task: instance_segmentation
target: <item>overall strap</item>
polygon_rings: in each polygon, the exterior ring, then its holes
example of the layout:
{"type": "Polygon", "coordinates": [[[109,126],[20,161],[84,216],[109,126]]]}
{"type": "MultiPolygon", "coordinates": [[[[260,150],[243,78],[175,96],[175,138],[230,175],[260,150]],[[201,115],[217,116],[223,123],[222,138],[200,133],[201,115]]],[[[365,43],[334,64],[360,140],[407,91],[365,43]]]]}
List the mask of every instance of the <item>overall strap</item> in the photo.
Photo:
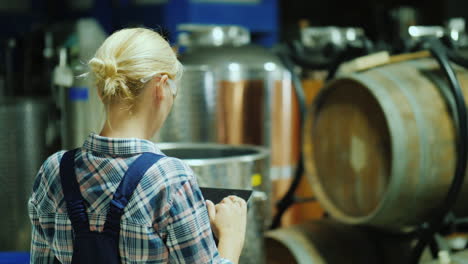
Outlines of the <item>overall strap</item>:
{"type": "Polygon", "coordinates": [[[75,155],[78,149],[74,149],[66,152],[63,156],[60,163],[60,176],[62,188],[67,209],[68,216],[71,222],[74,232],[89,232],[89,221],[84,200],[81,194],[78,182],[76,178],[75,171],[75,155]]]}
{"type": "Polygon", "coordinates": [[[153,153],[144,153],[134,161],[126,172],[117,189],[110,204],[110,208],[106,220],[103,231],[111,234],[112,235],[118,236],[120,231],[120,220],[124,210],[130,199],[133,193],[143,176],[149,168],[165,156],[153,153]]]}

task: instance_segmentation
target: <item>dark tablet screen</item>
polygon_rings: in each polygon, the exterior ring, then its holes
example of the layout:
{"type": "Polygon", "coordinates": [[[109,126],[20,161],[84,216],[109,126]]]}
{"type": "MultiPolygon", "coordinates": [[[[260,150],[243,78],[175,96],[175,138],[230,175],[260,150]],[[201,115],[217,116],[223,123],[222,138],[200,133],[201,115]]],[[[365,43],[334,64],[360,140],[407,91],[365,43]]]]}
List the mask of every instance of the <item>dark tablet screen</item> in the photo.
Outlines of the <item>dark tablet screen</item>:
{"type": "Polygon", "coordinates": [[[248,203],[250,196],[251,198],[252,190],[238,189],[230,189],[214,188],[210,188],[200,187],[201,191],[205,200],[209,200],[213,202],[214,204],[218,204],[220,202],[226,197],[232,195],[238,196],[239,197],[243,199],[248,203]]]}

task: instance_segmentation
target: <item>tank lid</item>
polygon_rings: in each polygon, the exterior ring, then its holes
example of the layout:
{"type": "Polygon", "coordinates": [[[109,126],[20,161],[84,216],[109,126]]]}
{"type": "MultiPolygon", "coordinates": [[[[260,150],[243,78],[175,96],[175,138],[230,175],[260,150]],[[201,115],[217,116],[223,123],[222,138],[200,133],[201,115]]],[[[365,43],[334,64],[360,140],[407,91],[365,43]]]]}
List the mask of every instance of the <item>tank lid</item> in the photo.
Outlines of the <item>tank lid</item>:
{"type": "Polygon", "coordinates": [[[206,47],[215,46],[242,46],[250,43],[250,33],[247,28],[235,25],[215,25],[193,24],[182,24],[178,26],[178,31],[180,31],[178,38],[179,45],[189,47],[193,47],[202,46],[206,47]]]}

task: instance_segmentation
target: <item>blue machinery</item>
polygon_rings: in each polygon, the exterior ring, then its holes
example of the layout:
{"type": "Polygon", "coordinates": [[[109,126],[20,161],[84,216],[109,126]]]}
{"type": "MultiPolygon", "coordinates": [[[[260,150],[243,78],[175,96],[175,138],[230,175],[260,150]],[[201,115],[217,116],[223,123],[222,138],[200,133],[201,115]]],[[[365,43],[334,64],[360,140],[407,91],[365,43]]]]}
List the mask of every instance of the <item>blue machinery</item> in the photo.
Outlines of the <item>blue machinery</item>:
{"type": "MultiPolygon", "coordinates": [[[[254,42],[269,47],[276,43],[278,38],[278,0],[169,0],[162,4],[153,6],[154,13],[149,10],[138,12],[132,12],[127,9],[125,13],[132,13],[133,16],[140,14],[143,19],[146,26],[154,27],[160,25],[166,28],[170,33],[171,42],[175,42],[175,34],[177,25],[183,23],[214,24],[234,24],[243,26],[249,29],[252,33],[252,38],[254,42]],[[160,15],[159,21],[157,21],[155,13],[160,15]]],[[[137,9],[147,9],[151,6],[141,6],[137,9]]],[[[127,2],[130,6],[130,0],[121,0],[121,2],[127,2]]],[[[106,29],[108,27],[103,23],[106,29]]]]}
{"type": "MultiPolygon", "coordinates": [[[[278,34],[278,0],[266,0],[250,1],[250,4],[230,3],[205,3],[201,1],[186,0],[174,1],[170,1],[166,8],[168,12],[166,12],[167,15],[174,14],[173,18],[169,17],[166,24],[172,27],[182,22],[209,24],[235,24],[243,26],[249,29],[253,34],[252,38],[254,42],[267,46],[271,46],[277,42],[278,34]],[[184,13],[178,11],[186,9],[184,13]]],[[[170,32],[175,32],[175,28],[170,28],[170,32]]],[[[227,1],[217,1],[220,2],[229,2],[227,1]]]]}
{"type": "Polygon", "coordinates": [[[278,25],[279,21],[278,0],[87,0],[79,1],[71,0],[61,1],[39,0],[24,0],[25,4],[21,12],[12,13],[0,6],[0,21],[4,26],[0,37],[9,37],[9,35],[27,32],[33,24],[53,24],[59,22],[68,21],[84,17],[93,17],[97,19],[108,33],[123,27],[134,26],[142,26],[166,30],[170,37],[171,42],[175,42],[177,25],[183,23],[210,24],[234,24],[244,26],[250,30],[253,42],[270,48],[278,39],[278,25]],[[48,6],[47,3],[53,3],[53,6],[48,6]]]}

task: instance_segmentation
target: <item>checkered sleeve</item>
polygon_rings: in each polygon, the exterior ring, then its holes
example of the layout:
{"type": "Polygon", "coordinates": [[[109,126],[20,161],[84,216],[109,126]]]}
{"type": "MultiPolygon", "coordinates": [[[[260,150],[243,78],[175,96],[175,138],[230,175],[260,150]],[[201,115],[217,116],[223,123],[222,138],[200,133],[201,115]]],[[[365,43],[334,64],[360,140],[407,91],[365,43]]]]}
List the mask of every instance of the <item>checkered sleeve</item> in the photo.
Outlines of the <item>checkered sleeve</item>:
{"type": "Polygon", "coordinates": [[[181,183],[174,193],[172,199],[172,205],[169,211],[170,219],[166,229],[167,237],[166,245],[169,250],[170,263],[213,263],[232,264],[229,260],[221,258],[213,238],[206,206],[202,194],[194,177],[181,183]]]}
{"type": "MultiPolygon", "coordinates": [[[[29,215],[32,225],[32,236],[30,252],[30,263],[39,264],[54,264],[55,257],[51,249],[46,240],[44,232],[40,224],[38,212],[36,206],[34,197],[31,197],[28,203],[28,207],[29,215]]],[[[35,191],[45,191],[36,189],[40,188],[38,184],[44,175],[43,165],[36,176],[35,191]]]]}

